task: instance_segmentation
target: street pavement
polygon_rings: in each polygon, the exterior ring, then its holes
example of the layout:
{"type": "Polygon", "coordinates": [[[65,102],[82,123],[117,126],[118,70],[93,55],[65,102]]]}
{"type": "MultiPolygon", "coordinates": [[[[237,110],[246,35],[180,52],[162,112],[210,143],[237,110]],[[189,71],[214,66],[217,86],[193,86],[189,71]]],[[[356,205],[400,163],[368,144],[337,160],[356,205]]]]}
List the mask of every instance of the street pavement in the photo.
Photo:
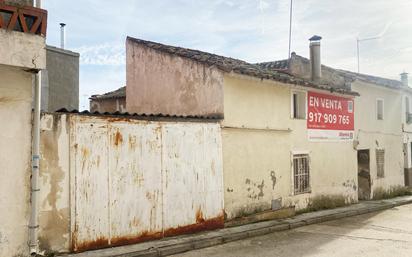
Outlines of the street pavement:
{"type": "Polygon", "coordinates": [[[391,257],[412,257],[412,204],[408,204],[379,212],[370,213],[322,223],[305,226],[290,230],[268,234],[263,236],[255,237],[216,246],[188,252],[183,254],[173,255],[177,257],[218,257],[222,256],[235,257],[274,257],[278,256],[293,257],[329,257],[333,256],[342,257],[382,257],[386,256],[391,257]]]}

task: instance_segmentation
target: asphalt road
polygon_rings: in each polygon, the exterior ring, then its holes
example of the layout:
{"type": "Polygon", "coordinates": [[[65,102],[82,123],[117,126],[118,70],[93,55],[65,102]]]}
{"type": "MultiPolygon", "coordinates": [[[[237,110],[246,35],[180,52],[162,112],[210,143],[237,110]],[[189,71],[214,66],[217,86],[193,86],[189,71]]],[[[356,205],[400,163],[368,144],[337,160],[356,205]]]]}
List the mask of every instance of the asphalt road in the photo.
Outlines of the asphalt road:
{"type": "Polygon", "coordinates": [[[293,257],[329,257],[333,256],[342,257],[403,257],[412,257],[412,205],[405,205],[380,212],[367,214],[298,228],[293,230],[286,231],[229,243],[222,245],[189,252],[184,254],[173,255],[183,257],[216,257],[220,256],[239,257],[274,257],[278,256],[293,257]]]}

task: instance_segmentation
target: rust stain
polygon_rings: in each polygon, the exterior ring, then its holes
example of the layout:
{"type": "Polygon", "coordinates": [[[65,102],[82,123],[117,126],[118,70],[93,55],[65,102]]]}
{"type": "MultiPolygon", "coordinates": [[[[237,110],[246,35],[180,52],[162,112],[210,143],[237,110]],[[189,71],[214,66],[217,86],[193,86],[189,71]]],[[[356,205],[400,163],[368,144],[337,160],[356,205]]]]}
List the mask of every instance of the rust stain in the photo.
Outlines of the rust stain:
{"type": "Polygon", "coordinates": [[[201,223],[205,221],[203,217],[203,214],[201,208],[199,208],[196,213],[196,223],[201,223]]]}
{"type": "Polygon", "coordinates": [[[110,246],[109,244],[109,240],[108,239],[103,237],[100,237],[93,241],[89,241],[78,243],[76,242],[74,246],[74,252],[82,252],[88,250],[94,250],[104,248],[106,248],[110,246]]]}
{"type": "Polygon", "coordinates": [[[164,235],[165,236],[174,236],[184,234],[188,234],[202,231],[209,230],[219,229],[224,227],[224,216],[223,214],[219,216],[218,217],[206,220],[203,221],[203,222],[190,225],[181,227],[173,228],[165,230],[164,235]]]}
{"type": "Polygon", "coordinates": [[[130,220],[129,226],[132,227],[138,227],[140,223],[139,219],[135,217],[131,222],[130,220]]]}
{"type": "Polygon", "coordinates": [[[90,152],[88,148],[84,147],[82,149],[82,155],[83,159],[87,159],[90,155],[90,152]]]}
{"type": "MultiPolygon", "coordinates": [[[[202,212],[198,210],[196,219],[200,221],[200,223],[175,228],[171,228],[164,231],[164,234],[160,231],[145,231],[136,236],[131,236],[115,237],[110,240],[110,246],[108,241],[108,239],[102,237],[97,239],[93,241],[86,242],[76,243],[76,232],[73,236],[73,243],[72,252],[83,252],[89,250],[93,250],[110,247],[134,244],[152,240],[156,240],[171,236],[194,233],[202,231],[218,229],[224,228],[224,217],[223,213],[217,217],[208,220],[204,220],[202,212]]],[[[133,221],[134,222],[139,223],[138,219],[133,221]]]]}
{"type": "Polygon", "coordinates": [[[123,141],[123,139],[122,135],[118,130],[115,134],[115,138],[114,143],[115,146],[119,146],[123,141]]]}
{"type": "Polygon", "coordinates": [[[150,232],[146,231],[137,236],[116,237],[111,240],[111,246],[118,246],[134,244],[152,240],[160,239],[163,238],[162,232],[150,232]]]}

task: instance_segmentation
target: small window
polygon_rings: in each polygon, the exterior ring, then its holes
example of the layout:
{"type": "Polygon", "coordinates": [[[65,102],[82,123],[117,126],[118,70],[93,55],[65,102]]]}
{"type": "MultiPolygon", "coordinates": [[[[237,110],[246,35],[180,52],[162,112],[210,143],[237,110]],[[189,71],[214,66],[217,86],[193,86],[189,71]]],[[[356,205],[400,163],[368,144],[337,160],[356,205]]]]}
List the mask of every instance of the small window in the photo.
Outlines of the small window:
{"type": "Polygon", "coordinates": [[[410,123],[410,108],[409,99],[406,95],[405,100],[405,116],[406,114],[405,121],[406,123],[410,123]]]}
{"type": "Polygon", "coordinates": [[[376,106],[377,120],[383,120],[384,118],[384,103],[383,99],[377,99],[376,106]]]}
{"type": "Polygon", "coordinates": [[[376,149],[376,155],[377,173],[377,177],[379,178],[383,178],[384,176],[385,157],[385,150],[383,149],[376,149]]]}
{"type": "Polygon", "coordinates": [[[292,95],[292,117],[295,119],[306,119],[306,92],[293,92],[292,95]]]}
{"type": "Polygon", "coordinates": [[[353,113],[353,101],[348,101],[348,113],[353,113]]]}
{"type": "Polygon", "coordinates": [[[301,194],[310,192],[310,176],[309,159],[309,155],[305,154],[296,154],[298,155],[293,155],[293,165],[294,187],[294,194],[301,194]]]}

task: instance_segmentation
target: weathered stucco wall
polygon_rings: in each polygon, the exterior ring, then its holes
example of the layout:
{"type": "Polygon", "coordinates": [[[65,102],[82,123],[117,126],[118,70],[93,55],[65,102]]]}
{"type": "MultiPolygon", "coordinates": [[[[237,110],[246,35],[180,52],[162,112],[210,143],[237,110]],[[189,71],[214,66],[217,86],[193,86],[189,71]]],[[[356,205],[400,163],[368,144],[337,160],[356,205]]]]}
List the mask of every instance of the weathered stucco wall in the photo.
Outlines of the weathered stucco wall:
{"type": "Polygon", "coordinates": [[[47,46],[46,51],[46,56],[47,60],[46,69],[42,74],[42,110],[52,112],[64,108],[68,110],[79,110],[79,54],[77,53],[55,47],[47,46]]]}
{"type": "Polygon", "coordinates": [[[19,67],[33,69],[42,69],[46,68],[46,61],[45,38],[41,36],[25,33],[0,29],[0,64],[19,67]]]}
{"type": "Polygon", "coordinates": [[[126,90],[127,94],[127,110],[131,113],[137,113],[183,115],[204,115],[223,116],[223,76],[221,72],[215,68],[206,66],[187,59],[160,52],[146,47],[127,39],[126,45],[127,65],[126,69],[127,77],[127,85],[126,90]]]}
{"type": "Polygon", "coordinates": [[[359,143],[357,149],[370,149],[370,168],[372,191],[382,188],[386,190],[393,186],[404,186],[404,167],[402,121],[402,96],[401,91],[389,89],[364,82],[356,81],[352,85],[352,89],[360,94],[360,97],[355,98],[355,138],[359,143]],[[385,174],[384,178],[377,178],[376,159],[375,149],[385,149],[385,174]],[[384,99],[384,120],[377,120],[376,107],[376,99],[384,99]]]}
{"type": "Polygon", "coordinates": [[[109,116],[88,116],[69,114],[46,114],[42,116],[41,169],[40,249],[50,252],[80,251],[133,243],[185,233],[223,227],[223,175],[220,125],[216,122],[148,121],[109,116]]]}
{"type": "Polygon", "coordinates": [[[357,201],[357,180],[356,155],[351,142],[309,142],[306,127],[306,120],[297,120],[291,119],[291,89],[306,90],[301,88],[274,82],[262,81],[241,76],[225,76],[224,83],[224,92],[225,118],[222,127],[225,203],[225,210],[228,219],[259,211],[270,209],[272,200],[281,199],[283,207],[294,206],[298,209],[305,208],[311,198],[318,195],[335,196],[343,197],[348,203],[357,201]],[[309,153],[310,159],[311,193],[303,194],[294,196],[292,180],[292,153],[309,153]]]}
{"type": "MultiPolygon", "coordinates": [[[[32,92],[32,74],[18,69],[6,66],[0,65],[0,119],[1,123],[0,144],[0,204],[1,208],[0,221],[0,256],[28,256],[28,227],[30,184],[31,160],[31,114],[32,92]]],[[[3,48],[0,42],[0,53],[3,48]]]]}
{"type": "Polygon", "coordinates": [[[53,114],[43,114],[41,121],[41,147],[40,174],[40,198],[39,207],[40,205],[39,220],[40,228],[39,237],[40,249],[52,252],[67,252],[70,246],[70,210],[69,169],[69,131],[70,127],[67,115],[53,114]]]}
{"type": "Polygon", "coordinates": [[[90,100],[90,112],[98,112],[103,113],[107,112],[111,113],[118,112],[127,112],[126,109],[126,98],[124,97],[122,98],[118,98],[98,99],[94,99],[90,100]]]}

